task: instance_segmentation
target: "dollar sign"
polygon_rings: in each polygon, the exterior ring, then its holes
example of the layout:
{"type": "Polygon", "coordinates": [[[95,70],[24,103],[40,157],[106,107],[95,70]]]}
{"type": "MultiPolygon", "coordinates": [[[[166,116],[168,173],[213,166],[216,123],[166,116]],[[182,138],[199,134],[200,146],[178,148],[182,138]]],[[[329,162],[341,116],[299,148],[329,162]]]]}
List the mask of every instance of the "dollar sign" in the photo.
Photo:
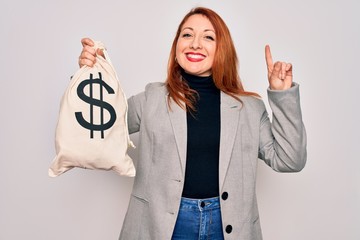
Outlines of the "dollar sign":
{"type": "Polygon", "coordinates": [[[93,74],[90,74],[90,78],[83,81],[78,85],[77,92],[79,98],[90,105],[90,122],[86,121],[83,116],[82,112],[75,112],[75,116],[79,124],[86,129],[90,130],[90,138],[94,138],[94,131],[101,131],[101,138],[104,138],[104,131],[112,127],[115,122],[116,118],[116,113],[113,107],[108,103],[103,101],[103,87],[110,94],[115,94],[114,90],[107,84],[102,80],[101,72],[99,72],[99,78],[93,80],[93,74]],[[94,116],[93,115],[93,111],[94,105],[100,107],[100,124],[94,124],[93,121],[94,116]],[[93,99],[93,84],[100,84],[100,99],[93,99]],[[108,122],[104,123],[104,108],[109,112],[110,118],[108,122]],[[89,97],[84,92],[84,88],[89,85],[89,97]]]}

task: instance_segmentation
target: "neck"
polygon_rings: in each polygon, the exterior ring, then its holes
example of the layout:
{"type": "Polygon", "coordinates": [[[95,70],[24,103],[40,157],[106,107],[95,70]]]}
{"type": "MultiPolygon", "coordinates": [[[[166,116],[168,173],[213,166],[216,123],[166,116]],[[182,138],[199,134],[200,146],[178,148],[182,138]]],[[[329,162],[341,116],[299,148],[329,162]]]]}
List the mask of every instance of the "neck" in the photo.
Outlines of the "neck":
{"type": "Polygon", "coordinates": [[[217,89],[213,80],[212,75],[208,76],[200,76],[194,75],[187,73],[184,71],[182,71],[181,74],[184,80],[186,81],[190,88],[196,90],[196,91],[201,90],[210,89],[208,90],[213,90],[217,89]]]}

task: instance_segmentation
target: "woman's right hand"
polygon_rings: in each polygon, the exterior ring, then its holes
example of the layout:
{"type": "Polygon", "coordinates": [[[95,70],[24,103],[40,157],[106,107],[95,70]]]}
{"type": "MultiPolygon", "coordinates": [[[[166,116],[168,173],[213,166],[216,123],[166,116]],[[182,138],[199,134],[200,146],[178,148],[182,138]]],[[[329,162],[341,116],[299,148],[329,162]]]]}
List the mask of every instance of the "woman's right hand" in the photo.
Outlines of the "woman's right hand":
{"type": "Polygon", "coordinates": [[[83,48],[78,60],[78,63],[80,67],[86,65],[90,67],[91,67],[95,64],[96,60],[96,54],[100,55],[105,58],[104,55],[103,51],[100,49],[97,50],[97,51],[93,48],[94,46],[94,42],[89,38],[83,38],[81,41],[83,48]]]}

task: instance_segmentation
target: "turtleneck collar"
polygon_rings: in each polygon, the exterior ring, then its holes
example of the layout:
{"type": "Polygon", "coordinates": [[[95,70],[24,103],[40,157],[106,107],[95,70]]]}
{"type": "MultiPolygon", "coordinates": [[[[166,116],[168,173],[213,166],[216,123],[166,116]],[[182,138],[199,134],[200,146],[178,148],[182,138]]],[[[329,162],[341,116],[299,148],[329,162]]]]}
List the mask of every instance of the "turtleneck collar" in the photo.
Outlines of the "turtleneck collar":
{"type": "Polygon", "coordinates": [[[196,90],[196,91],[203,90],[218,90],[213,80],[212,75],[208,76],[198,76],[187,73],[183,70],[182,69],[181,74],[183,78],[188,84],[190,88],[196,90]]]}

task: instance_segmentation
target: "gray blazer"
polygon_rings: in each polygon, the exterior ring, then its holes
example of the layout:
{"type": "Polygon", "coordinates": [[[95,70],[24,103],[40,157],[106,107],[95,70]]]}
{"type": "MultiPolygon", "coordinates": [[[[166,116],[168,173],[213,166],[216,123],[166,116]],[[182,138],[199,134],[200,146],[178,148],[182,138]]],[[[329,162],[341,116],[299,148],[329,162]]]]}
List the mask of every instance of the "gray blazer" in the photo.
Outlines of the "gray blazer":
{"type": "MultiPolygon", "coordinates": [[[[268,91],[269,102],[273,113],[273,122],[269,120],[263,101],[254,97],[241,97],[242,103],[221,92],[221,125],[219,171],[219,183],[222,219],[225,239],[258,240],[262,239],[255,189],[256,183],[256,171],[259,158],[276,171],[281,172],[298,172],[304,167],[306,160],[306,135],[301,113],[299,95],[299,87],[295,82],[290,89],[283,91],[268,91]]],[[[135,165],[137,171],[127,212],[119,239],[124,240],[170,240],[175,226],[183,188],[185,172],[187,137],[186,112],[172,101],[169,110],[167,98],[168,93],[164,83],[151,83],[146,86],[146,91],[128,99],[128,125],[130,133],[139,132],[139,142],[138,146],[139,158],[135,165]]]]}

